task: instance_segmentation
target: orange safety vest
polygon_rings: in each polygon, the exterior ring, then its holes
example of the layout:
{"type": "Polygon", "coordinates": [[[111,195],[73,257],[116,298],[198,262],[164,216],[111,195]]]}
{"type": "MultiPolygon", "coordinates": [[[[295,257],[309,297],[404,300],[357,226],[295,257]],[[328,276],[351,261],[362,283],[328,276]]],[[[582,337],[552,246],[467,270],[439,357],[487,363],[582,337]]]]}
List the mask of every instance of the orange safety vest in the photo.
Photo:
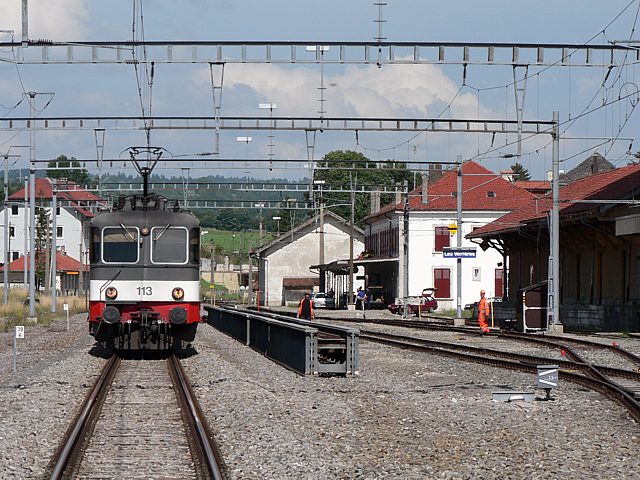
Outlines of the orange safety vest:
{"type": "Polygon", "coordinates": [[[481,298],[478,305],[478,318],[482,318],[483,319],[487,317],[490,313],[490,308],[488,302],[486,298],[481,298]]]}

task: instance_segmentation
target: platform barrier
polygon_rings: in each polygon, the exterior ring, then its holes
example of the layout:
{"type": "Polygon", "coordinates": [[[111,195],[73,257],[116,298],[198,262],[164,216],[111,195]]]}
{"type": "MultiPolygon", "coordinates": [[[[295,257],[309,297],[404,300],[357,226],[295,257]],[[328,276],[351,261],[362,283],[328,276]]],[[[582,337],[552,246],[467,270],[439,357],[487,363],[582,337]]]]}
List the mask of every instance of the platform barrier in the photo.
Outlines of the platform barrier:
{"type": "Polygon", "coordinates": [[[235,338],[281,364],[303,375],[320,374],[328,374],[351,375],[358,374],[359,358],[358,344],[359,330],[295,319],[265,312],[256,313],[241,309],[227,308],[210,305],[203,306],[207,314],[207,322],[215,328],[235,338]]]}

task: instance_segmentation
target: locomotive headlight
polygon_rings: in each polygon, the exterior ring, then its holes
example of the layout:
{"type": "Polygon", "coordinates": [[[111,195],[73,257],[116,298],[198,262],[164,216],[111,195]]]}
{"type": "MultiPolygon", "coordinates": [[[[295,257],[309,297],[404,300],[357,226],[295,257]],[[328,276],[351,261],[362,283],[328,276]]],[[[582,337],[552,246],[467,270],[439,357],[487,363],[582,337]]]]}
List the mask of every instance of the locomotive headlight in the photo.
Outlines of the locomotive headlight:
{"type": "Polygon", "coordinates": [[[147,228],[146,226],[141,228],[141,232],[142,236],[148,236],[150,231],[148,227],[147,228]]]}
{"type": "Polygon", "coordinates": [[[114,287],[108,287],[105,292],[106,297],[112,300],[116,298],[118,294],[117,289],[114,287]]]}
{"type": "Polygon", "coordinates": [[[172,291],[172,295],[175,300],[180,300],[184,298],[184,290],[180,287],[175,287],[172,291]]]}

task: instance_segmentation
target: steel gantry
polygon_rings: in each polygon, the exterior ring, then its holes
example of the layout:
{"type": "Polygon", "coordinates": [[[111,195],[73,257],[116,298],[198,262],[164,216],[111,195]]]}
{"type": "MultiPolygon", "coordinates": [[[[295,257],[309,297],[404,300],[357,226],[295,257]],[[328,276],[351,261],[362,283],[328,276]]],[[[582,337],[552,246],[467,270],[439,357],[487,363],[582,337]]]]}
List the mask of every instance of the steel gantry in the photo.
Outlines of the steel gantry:
{"type": "Polygon", "coordinates": [[[117,41],[57,41],[41,39],[37,40],[0,42],[0,62],[23,64],[139,64],[143,63],[190,64],[232,63],[247,64],[312,64],[316,63],[333,64],[398,65],[417,64],[553,66],[568,66],[607,67],[640,60],[640,51],[627,45],[615,44],[602,44],[594,45],[559,43],[451,42],[331,41],[117,41]],[[146,57],[133,59],[132,52],[135,48],[146,48],[146,57]]]}
{"type": "Polygon", "coordinates": [[[93,130],[97,129],[116,130],[217,130],[259,130],[320,131],[360,131],[383,132],[415,131],[463,133],[530,134],[550,133],[553,121],[534,120],[478,119],[406,118],[348,117],[272,117],[246,116],[221,116],[218,123],[213,116],[56,116],[47,117],[41,116],[32,120],[28,117],[5,117],[0,120],[0,131],[26,131],[32,128],[36,130],[93,130]]]}

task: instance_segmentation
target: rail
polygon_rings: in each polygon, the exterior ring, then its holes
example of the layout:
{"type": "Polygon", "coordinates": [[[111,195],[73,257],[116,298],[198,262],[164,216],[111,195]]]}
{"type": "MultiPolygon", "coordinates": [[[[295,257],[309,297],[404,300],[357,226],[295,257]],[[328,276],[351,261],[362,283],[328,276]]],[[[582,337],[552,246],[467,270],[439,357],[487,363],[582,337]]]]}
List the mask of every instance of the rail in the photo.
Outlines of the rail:
{"type": "Polygon", "coordinates": [[[176,389],[176,394],[181,407],[184,422],[191,434],[190,436],[192,449],[196,454],[198,467],[203,478],[209,478],[215,480],[222,480],[222,461],[216,447],[211,440],[212,437],[203,415],[180,361],[174,354],[169,357],[169,371],[176,389]]]}
{"type": "Polygon", "coordinates": [[[79,413],[65,435],[65,439],[56,457],[50,477],[53,480],[62,479],[75,463],[78,459],[78,455],[81,449],[79,447],[84,440],[91,435],[91,432],[99,414],[102,404],[120,364],[120,357],[113,355],[109,360],[91,389],[79,413]]]}

